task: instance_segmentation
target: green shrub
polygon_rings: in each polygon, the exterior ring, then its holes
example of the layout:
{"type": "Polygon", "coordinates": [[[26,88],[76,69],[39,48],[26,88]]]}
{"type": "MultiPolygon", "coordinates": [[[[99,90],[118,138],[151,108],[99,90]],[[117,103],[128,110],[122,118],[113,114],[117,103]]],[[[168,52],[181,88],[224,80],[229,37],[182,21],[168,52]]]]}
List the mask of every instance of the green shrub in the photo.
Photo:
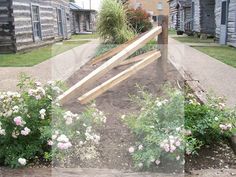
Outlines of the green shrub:
{"type": "Polygon", "coordinates": [[[216,98],[212,97],[212,96],[208,98],[208,102],[206,104],[202,104],[198,103],[194,95],[190,94],[187,94],[186,98],[185,111],[185,127],[186,127],[192,131],[192,136],[198,139],[204,145],[209,145],[218,141],[223,141],[223,140],[231,135],[233,131],[233,126],[235,129],[236,117],[236,110],[232,109],[225,108],[225,104],[223,99],[221,98],[216,98]]]}
{"type": "Polygon", "coordinates": [[[18,86],[20,87],[20,92],[4,92],[0,93],[0,164],[12,167],[18,167],[23,166],[29,163],[37,157],[50,161],[55,154],[57,159],[62,154],[70,149],[76,144],[74,140],[82,142],[81,148],[87,144],[92,142],[96,143],[99,139],[99,136],[95,134],[94,126],[100,122],[105,120],[104,116],[94,107],[89,108],[81,115],[71,113],[70,111],[66,111],[61,108],[59,104],[55,102],[56,97],[63,92],[61,82],[49,82],[43,86],[41,83],[33,81],[33,80],[24,76],[18,86]],[[79,130],[81,134],[77,134],[79,130]]]}
{"type": "Polygon", "coordinates": [[[129,23],[130,23],[137,33],[141,33],[145,32],[149,30],[153,27],[152,23],[150,21],[150,15],[144,10],[140,8],[136,9],[129,9],[127,12],[128,19],[129,23]]]}
{"type": "Polygon", "coordinates": [[[111,43],[115,43],[120,44],[134,37],[134,33],[131,29],[128,23],[127,19],[125,6],[119,1],[115,0],[103,0],[99,14],[97,25],[97,29],[98,33],[102,39],[106,42],[111,43]]]}
{"type": "Polygon", "coordinates": [[[195,98],[191,94],[185,97],[185,94],[175,89],[167,89],[165,96],[161,98],[156,98],[152,95],[142,90],[140,91],[141,95],[139,96],[132,97],[133,101],[140,106],[141,110],[138,114],[133,114],[121,117],[136,136],[137,142],[129,150],[133,158],[136,168],[148,168],[157,165],[166,159],[173,160],[175,164],[183,164],[185,152],[188,155],[195,154],[204,145],[223,141],[225,137],[230,137],[235,130],[236,124],[236,111],[234,110],[225,109],[223,103],[218,101],[215,99],[209,99],[208,104],[204,105],[199,104],[195,98]]]}
{"type": "MultiPolygon", "coordinates": [[[[158,47],[156,43],[156,40],[152,40],[149,42],[143,47],[138,50],[132,54],[129,58],[137,56],[145,53],[152,50],[158,49],[158,47]]],[[[104,44],[100,44],[96,50],[96,52],[95,56],[99,56],[105,53],[106,52],[107,52],[118,46],[117,44],[110,44],[106,43],[108,44],[102,43],[104,44]]]]}

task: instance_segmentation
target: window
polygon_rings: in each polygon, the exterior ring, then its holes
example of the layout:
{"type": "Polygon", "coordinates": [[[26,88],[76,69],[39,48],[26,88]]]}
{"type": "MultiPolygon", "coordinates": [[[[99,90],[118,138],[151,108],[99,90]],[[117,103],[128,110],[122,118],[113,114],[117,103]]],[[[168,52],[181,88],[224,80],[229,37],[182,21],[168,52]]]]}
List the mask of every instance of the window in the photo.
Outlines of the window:
{"type": "Polygon", "coordinates": [[[33,5],[32,8],[32,18],[33,32],[33,36],[35,41],[37,40],[41,40],[42,36],[41,35],[41,28],[40,19],[39,6],[37,6],[33,5]]]}
{"type": "Polygon", "coordinates": [[[139,3],[135,3],[135,9],[137,9],[142,8],[142,4],[138,2],[139,3]]]}
{"type": "Polygon", "coordinates": [[[162,2],[159,2],[157,5],[157,9],[159,10],[163,10],[163,6],[162,2]]]}
{"type": "Polygon", "coordinates": [[[222,3],[221,16],[221,25],[226,25],[226,20],[227,16],[226,11],[227,13],[227,5],[226,1],[223,1],[222,3]]]}
{"type": "Polygon", "coordinates": [[[153,21],[156,22],[157,22],[157,16],[152,16],[153,21]]]}
{"type": "Polygon", "coordinates": [[[61,37],[63,34],[63,27],[62,14],[62,10],[61,9],[57,9],[57,13],[58,27],[58,33],[61,37]]]}

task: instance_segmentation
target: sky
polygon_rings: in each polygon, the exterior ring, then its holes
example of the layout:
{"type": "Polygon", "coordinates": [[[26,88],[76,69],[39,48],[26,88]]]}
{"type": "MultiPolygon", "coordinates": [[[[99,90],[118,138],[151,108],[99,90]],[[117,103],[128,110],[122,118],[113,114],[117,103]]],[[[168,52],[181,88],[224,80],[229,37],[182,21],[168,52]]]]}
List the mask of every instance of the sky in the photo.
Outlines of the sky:
{"type": "MultiPolygon", "coordinates": [[[[77,3],[82,7],[83,7],[87,9],[89,9],[89,4],[90,0],[76,0],[76,4],[77,3]]],[[[92,9],[98,10],[101,2],[101,0],[91,0],[91,5],[92,9]]]]}

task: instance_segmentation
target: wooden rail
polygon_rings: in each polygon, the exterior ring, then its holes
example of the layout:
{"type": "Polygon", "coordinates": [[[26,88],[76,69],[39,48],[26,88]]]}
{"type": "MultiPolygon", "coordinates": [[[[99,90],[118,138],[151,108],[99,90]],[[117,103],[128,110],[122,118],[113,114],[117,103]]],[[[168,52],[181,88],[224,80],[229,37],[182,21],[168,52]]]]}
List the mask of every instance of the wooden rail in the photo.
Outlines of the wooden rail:
{"type": "Polygon", "coordinates": [[[110,79],[92,90],[88,92],[79,98],[77,99],[79,100],[81,104],[85,104],[89,102],[97,97],[109,89],[115,86],[121,82],[127,79],[134,74],[148,65],[159,58],[161,55],[160,51],[156,51],[156,52],[148,56],[141,61],[139,62],[127,69],[110,79]]]}
{"type": "MultiPolygon", "coordinates": [[[[81,94],[81,91],[86,89],[104,75],[112,69],[118,66],[139,62],[117,75],[105,82],[99,86],[86,93],[82,96],[77,99],[83,104],[85,104],[94,99],[103,93],[107,90],[111,88],[130,77],[132,75],[154,61],[159,58],[160,62],[162,66],[158,66],[161,72],[164,72],[166,67],[167,49],[166,45],[168,42],[168,18],[163,18],[158,20],[160,21],[159,26],[155,27],[146,33],[140,36],[136,37],[132,40],[108,52],[100,57],[95,58],[91,63],[94,64],[104,60],[110,57],[113,57],[107,61],[100,66],[69,89],[57,98],[59,102],[62,105],[77,97],[81,94]],[[133,54],[136,51],[141,48],[154,38],[158,36],[159,34],[158,40],[158,44],[161,44],[160,51],[152,51],[130,59],[131,60],[124,60],[133,54]]],[[[164,77],[161,74],[160,77],[164,77]]]]}
{"type": "Polygon", "coordinates": [[[134,41],[138,39],[145,34],[141,34],[141,35],[136,36],[132,39],[126,42],[125,43],[118,46],[110,50],[99,56],[94,58],[93,60],[92,58],[91,64],[94,65],[109,58],[113,56],[121,51],[129,45],[133,43],[134,41]]]}

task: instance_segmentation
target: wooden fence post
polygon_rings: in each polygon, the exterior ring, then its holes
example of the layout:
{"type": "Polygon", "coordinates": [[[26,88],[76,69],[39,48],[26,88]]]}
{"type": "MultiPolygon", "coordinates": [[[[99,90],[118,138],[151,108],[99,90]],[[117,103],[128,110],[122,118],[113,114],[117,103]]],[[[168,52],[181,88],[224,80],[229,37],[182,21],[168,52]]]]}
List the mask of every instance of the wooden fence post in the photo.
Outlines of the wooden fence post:
{"type": "Polygon", "coordinates": [[[160,49],[161,53],[161,57],[158,61],[157,63],[157,67],[158,79],[159,77],[161,82],[165,82],[167,79],[167,72],[168,50],[168,15],[161,15],[159,16],[158,17],[158,26],[162,26],[162,32],[158,37],[158,48],[160,49]]]}

